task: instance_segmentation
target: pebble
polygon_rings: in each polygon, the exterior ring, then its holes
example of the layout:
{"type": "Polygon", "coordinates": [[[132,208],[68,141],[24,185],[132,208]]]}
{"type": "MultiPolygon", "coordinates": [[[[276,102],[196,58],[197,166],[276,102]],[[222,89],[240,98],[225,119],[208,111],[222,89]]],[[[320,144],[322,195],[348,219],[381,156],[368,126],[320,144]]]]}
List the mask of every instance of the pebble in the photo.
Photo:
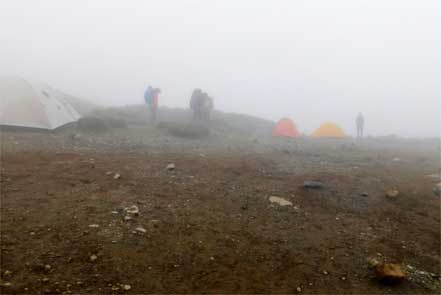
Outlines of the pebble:
{"type": "Polygon", "coordinates": [[[44,278],[41,280],[44,284],[45,283],[49,282],[49,278],[44,278]]]}
{"type": "Polygon", "coordinates": [[[324,271],[323,272],[324,275],[328,275],[329,274],[326,270],[324,271]]]}
{"type": "Polygon", "coordinates": [[[35,232],[30,232],[30,235],[33,236],[35,235],[35,232]]]}
{"type": "Polygon", "coordinates": [[[366,192],[362,192],[364,193],[359,194],[364,197],[368,197],[370,195],[366,192]]]}
{"type": "Polygon", "coordinates": [[[52,267],[49,265],[45,265],[45,269],[49,271],[49,269],[50,271],[52,267]]]}
{"type": "Polygon", "coordinates": [[[95,261],[98,259],[97,255],[91,255],[90,257],[90,261],[94,262],[95,261]]]}
{"type": "Polygon", "coordinates": [[[137,227],[135,230],[138,232],[142,233],[146,233],[147,231],[147,230],[141,227],[137,227]]]}
{"type": "Polygon", "coordinates": [[[12,272],[8,270],[7,269],[4,273],[4,276],[8,276],[12,274],[12,272]]]}
{"type": "Polygon", "coordinates": [[[90,223],[89,228],[98,228],[101,227],[97,224],[91,224],[90,223]]]}
{"type": "Polygon", "coordinates": [[[171,164],[168,164],[166,168],[168,171],[172,171],[176,169],[176,167],[174,163],[169,163],[171,164]]]}
{"type": "Polygon", "coordinates": [[[117,173],[116,173],[113,178],[116,179],[120,179],[121,177],[121,175],[117,173]]]}
{"type": "Polygon", "coordinates": [[[271,203],[276,203],[281,206],[291,206],[293,205],[292,202],[286,200],[282,198],[276,196],[272,196],[268,198],[271,203]]]}
{"type": "Polygon", "coordinates": [[[323,183],[316,181],[304,181],[303,187],[304,186],[305,188],[318,189],[319,189],[323,187],[323,183]]]}
{"type": "Polygon", "coordinates": [[[303,292],[302,291],[301,287],[297,287],[296,291],[299,293],[303,292]]]}
{"type": "Polygon", "coordinates": [[[138,206],[135,205],[125,208],[125,211],[129,214],[137,215],[139,214],[139,210],[138,206]]]}
{"type": "Polygon", "coordinates": [[[125,284],[124,286],[123,284],[123,288],[126,292],[127,291],[131,289],[131,285],[125,284]]]}
{"type": "Polygon", "coordinates": [[[399,191],[397,190],[388,190],[386,193],[386,197],[391,198],[389,199],[394,199],[398,197],[399,193],[399,191]]]}
{"type": "Polygon", "coordinates": [[[10,287],[13,285],[9,282],[6,282],[1,285],[4,287],[10,287]]]}

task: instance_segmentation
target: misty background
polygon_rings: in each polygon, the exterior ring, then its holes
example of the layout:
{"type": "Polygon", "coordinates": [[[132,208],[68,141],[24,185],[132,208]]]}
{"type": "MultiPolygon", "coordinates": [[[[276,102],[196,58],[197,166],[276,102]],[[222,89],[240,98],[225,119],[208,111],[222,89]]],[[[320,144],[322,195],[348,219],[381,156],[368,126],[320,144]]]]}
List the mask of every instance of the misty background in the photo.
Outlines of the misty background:
{"type": "Polygon", "coordinates": [[[215,107],[221,111],[245,113],[275,120],[285,117],[294,118],[301,132],[310,133],[324,121],[334,121],[341,125],[348,134],[354,134],[354,119],[360,110],[366,117],[366,131],[368,135],[440,136],[441,96],[441,2],[437,0],[387,0],[294,1],[222,0],[158,0],[154,1],[64,0],[1,0],[0,8],[0,76],[16,76],[42,81],[67,93],[104,105],[142,104],[144,89],[150,84],[162,88],[160,104],[172,107],[187,107],[192,90],[197,87],[205,90],[215,98],[215,107]]]}

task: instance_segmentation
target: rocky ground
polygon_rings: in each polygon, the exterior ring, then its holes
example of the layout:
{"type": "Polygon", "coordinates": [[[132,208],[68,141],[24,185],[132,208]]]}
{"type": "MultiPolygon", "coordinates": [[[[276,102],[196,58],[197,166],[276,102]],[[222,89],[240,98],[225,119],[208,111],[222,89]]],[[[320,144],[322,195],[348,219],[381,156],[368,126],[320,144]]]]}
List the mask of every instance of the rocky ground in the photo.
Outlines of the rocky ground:
{"type": "Polygon", "coordinates": [[[1,137],[1,294],[74,294],[225,293],[380,294],[440,294],[440,198],[432,191],[439,181],[440,165],[439,141],[369,140],[363,142],[301,139],[291,143],[281,140],[214,133],[208,138],[193,140],[172,137],[163,130],[146,127],[133,127],[106,134],[82,134],[69,130],[54,134],[4,131],[1,137]],[[405,276],[404,280],[391,285],[378,280],[371,261],[398,264],[405,276]],[[319,181],[318,187],[305,188],[305,181],[319,181]]]}

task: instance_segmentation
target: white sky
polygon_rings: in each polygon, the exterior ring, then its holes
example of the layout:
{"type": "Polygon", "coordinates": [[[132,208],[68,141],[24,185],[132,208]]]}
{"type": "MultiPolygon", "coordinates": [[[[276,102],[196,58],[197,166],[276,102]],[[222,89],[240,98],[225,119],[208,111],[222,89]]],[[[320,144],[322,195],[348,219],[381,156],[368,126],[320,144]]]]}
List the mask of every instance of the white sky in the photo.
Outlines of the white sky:
{"type": "Polygon", "coordinates": [[[171,106],[187,106],[191,91],[197,87],[204,89],[215,98],[216,107],[221,110],[248,113],[275,120],[285,116],[293,118],[302,132],[310,132],[324,121],[336,121],[350,134],[354,134],[354,118],[360,110],[365,114],[367,133],[375,135],[396,134],[407,136],[439,136],[441,111],[441,1],[437,0],[284,0],[155,0],[151,1],[125,0],[0,0],[0,75],[17,76],[44,81],[61,90],[103,104],[125,104],[142,103],[143,90],[149,83],[162,89],[161,104],[171,106]]]}

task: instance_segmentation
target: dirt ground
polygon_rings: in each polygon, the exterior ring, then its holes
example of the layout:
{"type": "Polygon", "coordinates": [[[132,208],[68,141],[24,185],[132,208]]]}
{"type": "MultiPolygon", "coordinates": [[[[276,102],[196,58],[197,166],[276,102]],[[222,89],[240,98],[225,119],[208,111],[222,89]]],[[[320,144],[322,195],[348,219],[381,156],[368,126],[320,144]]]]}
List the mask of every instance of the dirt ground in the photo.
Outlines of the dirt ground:
{"type": "Polygon", "coordinates": [[[431,191],[439,179],[440,164],[439,141],[371,140],[355,143],[350,140],[322,140],[300,139],[292,144],[273,139],[239,138],[234,139],[214,134],[209,138],[197,140],[176,139],[152,128],[140,127],[102,135],[73,134],[69,131],[53,134],[3,131],[1,137],[1,294],[69,294],[230,293],[375,294],[440,294],[440,198],[431,191]],[[385,285],[376,280],[366,261],[369,257],[388,262],[400,263],[408,278],[399,285],[385,285]],[[293,206],[282,206],[268,202],[269,196],[277,196],[292,202],[293,206]],[[321,181],[325,187],[319,189],[305,189],[302,184],[307,180],[321,181]],[[384,192],[393,188],[401,192],[396,199],[387,199],[384,192]],[[130,214],[126,208],[137,206],[140,214],[130,214]],[[170,162],[176,165],[174,170],[165,169],[170,162]]]}

